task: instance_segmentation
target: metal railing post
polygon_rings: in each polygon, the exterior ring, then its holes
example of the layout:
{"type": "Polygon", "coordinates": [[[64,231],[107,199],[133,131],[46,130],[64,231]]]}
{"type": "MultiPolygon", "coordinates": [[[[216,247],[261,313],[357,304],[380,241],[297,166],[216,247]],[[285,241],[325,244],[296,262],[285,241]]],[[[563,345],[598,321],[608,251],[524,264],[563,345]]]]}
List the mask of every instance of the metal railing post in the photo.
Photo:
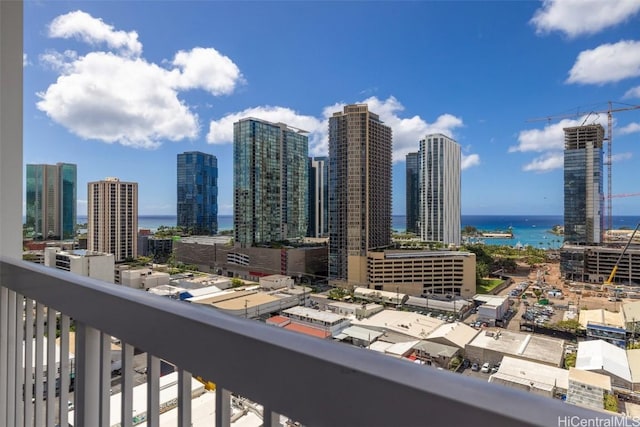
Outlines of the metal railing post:
{"type": "Polygon", "coordinates": [[[100,372],[100,333],[99,331],[80,322],[76,322],[76,361],[75,392],[76,404],[74,426],[98,426],[100,421],[99,402],[100,372]]]}

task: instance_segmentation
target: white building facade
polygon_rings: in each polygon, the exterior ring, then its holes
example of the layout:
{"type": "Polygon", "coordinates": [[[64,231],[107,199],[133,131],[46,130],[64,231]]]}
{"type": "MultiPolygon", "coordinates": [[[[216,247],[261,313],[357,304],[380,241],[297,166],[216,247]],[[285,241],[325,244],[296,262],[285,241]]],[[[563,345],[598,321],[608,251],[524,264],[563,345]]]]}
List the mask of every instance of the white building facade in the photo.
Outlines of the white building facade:
{"type": "Polygon", "coordinates": [[[112,283],[114,282],[114,257],[112,254],[80,250],[65,251],[58,247],[50,247],[44,249],[44,265],[50,267],[93,278],[112,283]]]}
{"type": "Polygon", "coordinates": [[[420,149],[418,155],[419,181],[419,225],[421,240],[426,241],[440,242],[446,245],[454,245],[459,246],[461,242],[461,149],[459,144],[454,140],[442,134],[428,134],[420,142],[420,149]]]}

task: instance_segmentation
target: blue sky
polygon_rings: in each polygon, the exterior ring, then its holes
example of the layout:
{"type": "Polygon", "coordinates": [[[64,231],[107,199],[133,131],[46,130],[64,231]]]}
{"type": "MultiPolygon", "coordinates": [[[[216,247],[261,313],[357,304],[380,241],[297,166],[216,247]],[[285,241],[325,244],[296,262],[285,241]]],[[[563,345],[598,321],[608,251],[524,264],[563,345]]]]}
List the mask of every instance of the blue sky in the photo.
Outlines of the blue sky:
{"type": "MultiPolygon", "coordinates": [[[[139,214],[176,214],[176,154],[195,149],[217,155],[219,170],[219,214],[233,214],[232,122],[248,116],[283,122],[309,131],[310,155],[327,154],[327,117],[349,103],[366,102],[394,131],[393,214],[405,213],[405,154],[418,149],[418,142],[426,133],[441,132],[456,138],[463,150],[462,214],[563,214],[562,127],[582,124],[585,112],[606,110],[610,100],[616,109],[640,104],[640,0],[605,2],[598,0],[532,1],[305,2],[139,1],[25,1],[24,78],[24,163],[77,163],[79,214],[86,214],[86,183],[110,176],[139,183],[139,214]],[[528,119],[576,113],[575,117],[532,122],[528,119]]],[[[640,109],[614,113],[612,195],[640,193],[636,169],[640,155],[640,109]]],[[[613,215],[639,215],[640,196],[613,198],[613,215]]],[[[606,125],[606,114],[590,114],[585,120],[606,125]]]]}

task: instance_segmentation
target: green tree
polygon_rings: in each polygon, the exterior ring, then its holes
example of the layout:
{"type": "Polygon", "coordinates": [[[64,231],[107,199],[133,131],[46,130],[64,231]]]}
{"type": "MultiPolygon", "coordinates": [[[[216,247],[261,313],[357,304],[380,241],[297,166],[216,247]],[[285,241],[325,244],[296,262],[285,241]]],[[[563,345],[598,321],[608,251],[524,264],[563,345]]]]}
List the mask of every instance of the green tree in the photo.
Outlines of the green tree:
{"type": "Polygon", "coordinates": [[[581,328],[581,325],[579,321],[574,319],[570,319],[572,320],[563,320],[556,323],[553,326],[555,329],[567,331],[575,333],[581,328]]]}
{"type": "Polygon", "coordinates": [[[345,297],[347,296],[347,292],[345,289],[341,288],[334,288],[329,291],[328,298],[332,300],[341,300],[345,297]]]}
{"type": "Polygon", "coordinates": [[[618,413],[618,401],[615,395],[607,393],[605,393],[603,401],[603,405],[605,410],[618,413]]]}
{"type": "Polygon", "coordinates": [[[572,367],[575,367],[576,363],[577,353],[571,353],[565,356],[564,365],[565,369],[568,369],[572,367]]]}
{"type": "Polygon", "coordinates": [[[243,286],[244,284],[244,282],[240,279],[235,277],[231,279],[231,283],[232,287],[236,287],[243,286]]]}

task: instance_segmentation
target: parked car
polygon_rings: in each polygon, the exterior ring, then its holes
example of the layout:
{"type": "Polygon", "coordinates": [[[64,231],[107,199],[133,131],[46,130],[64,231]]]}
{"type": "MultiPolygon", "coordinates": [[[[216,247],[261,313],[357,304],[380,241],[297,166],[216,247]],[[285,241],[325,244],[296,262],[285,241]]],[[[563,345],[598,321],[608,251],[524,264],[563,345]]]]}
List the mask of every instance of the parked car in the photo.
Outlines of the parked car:
{"type": "Polygon", "coordinates": [[[481,372],[485,373],[489,373],[491,371],[491,367],[489,363],[487,362],[486,362],[482,365],[481,370],[481,372]]]}
{"type": "Polygon", "coordinates": [[[479,364],[477,363],[473,363],[471,369],[473,370],[471,371],[476,371],[476,372],[480,370],[479,364]]]}

